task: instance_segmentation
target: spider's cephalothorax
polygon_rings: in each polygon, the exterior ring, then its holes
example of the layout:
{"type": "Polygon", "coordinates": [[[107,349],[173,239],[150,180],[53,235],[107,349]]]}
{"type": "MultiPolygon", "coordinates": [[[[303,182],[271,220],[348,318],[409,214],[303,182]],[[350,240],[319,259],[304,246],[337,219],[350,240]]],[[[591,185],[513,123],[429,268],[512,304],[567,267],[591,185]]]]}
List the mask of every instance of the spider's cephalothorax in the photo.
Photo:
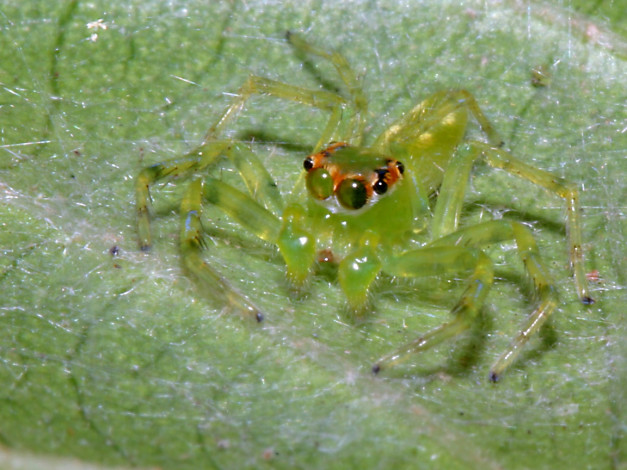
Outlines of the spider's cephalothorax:
{"type": "Polygon", "coordinates": [[[335,212],[341,208],[352,211],[367,207],[375,202],[377,197],[393,190],[396,183],[401,179],[404,169],[402,163],[394,159],[380,156],[365,149],[352,146],[343,142],[332,144],[323,150],[306,158],[303,166],[307,172],[306,179],[307,187],[310,193],[315,199],[328,202],[332,195],[336,199],[324,205],[331,211],[335,212]]]}
{"type": "MultiPolygon", "coordinates": [[[[533,283],[537,303],[518,334],[491,369],[490,378],[495,381],[517,357],[530,336],[537,332],[558,305],[556,288],[542,260],[531,229],[519,222],[505,219],[491,220],[459,227],[468,179],[474,162],[480,158],[490,165],[532,182],[563,199],[567,208],[568,247],[578,296],[584,304],[592,303],[584,271],[578,189],[575,185],[520,160],[505,150],[500,138],[470,93],[464,90],[440,91],[420,102],[394,122],[366,147],[362,145],[368,113],[367,102],[358,79],[343,56],[314,47],[296,34],[287,33],[287,41],[299,51],[331,62],[345,85],[345,94],[299,87],[256,76],[249,77],[230,106],[217,119],[199,146],[177,160],[154,164],[140,172],[136,180],[136,193],[140,247],[146,251],[151,245],[149,221],[150,186],[163,178],[179,176],[191,179],[181,205],[180,247],[184,266],[206,287],[205,292],[236,310],[248,313],[259,321],[264,317],[256,305],[202,258],[203,234],[200,218],[203,204],[214,205],[262,240],[277,246],[284,260],[288,279],[294,284],[303,287],[319,257],[338,259],[337,280],[352,311],[363,312],[376,278],[383,272],[393,277],[466,276],[466,289],[451,309],[452,319],[379,360],[372,370],[379,371],[462,332],[474,321],[493,283],[493,263],[483,250],[488,245],[515,242],[521,262],[533,283]],[[283,197],[263,164],[247,144],[224,138],[225,132],[252,95],[269,95],[328,111],[330,118],[311,154],[304,160],[305,184],[310,198],[283,197]],[[229,159],[242,176],[247,193],[225,183],[212,168],[221,155],[229,159]],[[486,138],[482,140],[466,140],[465,131],[469,118],[476,120],[486,138]]],[[[293,192],[304,189],[297,176],[293,192]]]]}

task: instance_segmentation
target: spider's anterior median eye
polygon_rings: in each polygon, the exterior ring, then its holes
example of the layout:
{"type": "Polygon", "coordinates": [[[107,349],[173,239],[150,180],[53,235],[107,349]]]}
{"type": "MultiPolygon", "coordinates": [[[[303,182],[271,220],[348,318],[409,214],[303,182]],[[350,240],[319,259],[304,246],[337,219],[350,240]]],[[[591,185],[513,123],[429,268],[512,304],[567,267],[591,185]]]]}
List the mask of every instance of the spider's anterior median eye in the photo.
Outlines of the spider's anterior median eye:
{"type": "Polygon", "coordinates": [[[348,178],[343,181],[340,184],[337,191],[337,199],[341,205],[349,209],[358,209],[366,204],[368,197],[367,191],[364,182],[358,179],[348,178]]]}
{"type": "Polygon", "coordinates": [[[312,158],[311,157],[307,157],[304,161],[303,165],[305,170],[309,171],[310,170],[313,168],[314,163],[312,158]]]}
{"type": "MultiPolygon", "coordinates": [[[[306,180],[306,184],[309,191],[312,195],[318,199],[325,200],[333,194],[333,180],[329,172],[321,167],[312,170],[307,173],[306,180]]],[[[305,160],[305,165],[307,164],[307,160],[305,160]]]]}
{"type": "Polygon", "coordinates": [[[403,174],[405,169],[403,163],[399,161],[397,161],[396,164],[396,166],[398,170],[401,175],[403,174]]]}

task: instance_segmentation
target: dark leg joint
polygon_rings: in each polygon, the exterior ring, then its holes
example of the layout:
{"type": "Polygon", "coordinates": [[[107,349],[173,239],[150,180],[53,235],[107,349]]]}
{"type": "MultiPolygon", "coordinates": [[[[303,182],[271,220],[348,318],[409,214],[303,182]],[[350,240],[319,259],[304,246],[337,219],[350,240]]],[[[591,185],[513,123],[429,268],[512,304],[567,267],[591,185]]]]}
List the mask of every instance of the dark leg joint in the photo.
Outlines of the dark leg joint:
{"type": "Polygon", "coordinates": [[[586,296],[582,298],[581,301],[584,305],[591,305],[595,303],[595,300],[592,298],[588,296],[586,296]]]}
{"type": "Polygon", "coordinates": [[[500,375],[492,371],[491,370],[489,378],[492,383],[498,383],[501,377],[500,375]]]}

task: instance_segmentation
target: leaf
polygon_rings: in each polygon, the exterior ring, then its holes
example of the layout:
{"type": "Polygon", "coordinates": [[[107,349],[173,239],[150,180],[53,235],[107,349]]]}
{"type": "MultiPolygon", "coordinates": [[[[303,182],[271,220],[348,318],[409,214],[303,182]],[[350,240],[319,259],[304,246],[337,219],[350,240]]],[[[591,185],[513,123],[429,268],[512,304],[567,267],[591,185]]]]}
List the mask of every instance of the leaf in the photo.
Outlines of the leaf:
{"type": "MultiPolygon", "coordinates": [[[[540,3],[423,2],[406,5],[389,2],[187,2],[13,2],[1,8],[0,209],[0,292],[0,421],[0,465],[8,468],[77,465],[183,468],[623,468],[625,451],[624,241],[625,225],[625,40],[597,19],[540,3]],[[319,275],[299,298],[289,292],[279,256],[216,211],[207,210],[205,224],[210,236],[207,259],[259,303],[267,314],[262,326],[220,309],[182,272],[177,247],[177,206],[185,187],[183,180],[155,188],[154,249],[147,255],[136,248],[133,178],[142,167],[183,154],[195,146],[250,73],[308,87],[339,86],[333,70],[321,62],[306,63],[283,40],[286,29],[300,31],[320,46],[343,52],[362,78],[372,113],[370,135],[375,135],[401,113],[437,89],[462,87],[472,91],[515,155],[581,185],[587,267],[600,273],[593,287],[597,303],[588,308],[579,305],[568,273],[562,202],[527,183],[478,165],[468,197],[468,219],[504,212],[531,223],[564,301],[543,332],[497,386],[487,382],[488,367],[516,332],[531,304],[519,280],[523,272],[510,248],[492,250],[499,276],[481,321],[471,334],[415,358],[412,364],[381,377],[372,377],[369,367],[377,357],[445,320],[450,304],[441,279],[415,285],[383,281],[378,289],[374,312],[357,325],[345,313],[338,286],[319,275]],[[530,71],[541,66],[549,73],[548,87],[533,88],[530,71]]],[[[261,96],[250,102],[232,135],[262,139],[257,151],[285,191],[325,124],[322,112],[261,96]]],[[[604,1],[598,11],[620,34],[625,24],[604,1]]],[[[227,178],[233,171],[226,165],[219,171],[227,178]]]]}

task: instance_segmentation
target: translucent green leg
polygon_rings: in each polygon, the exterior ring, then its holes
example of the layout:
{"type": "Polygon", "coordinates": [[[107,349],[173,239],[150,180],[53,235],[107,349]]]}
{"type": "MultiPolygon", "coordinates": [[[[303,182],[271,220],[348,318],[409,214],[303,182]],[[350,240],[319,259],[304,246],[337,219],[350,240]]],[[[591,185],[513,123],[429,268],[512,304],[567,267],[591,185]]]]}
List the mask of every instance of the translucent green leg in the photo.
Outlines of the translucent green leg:
{"type": "Polygon", "coordinates": [[[229,215],[232,219],[236,221],[248,231],[252,233],[262,240],[272,243],[276,243],[280,232],[281,220],[254,200],[248,195],[217,179],[210,177],[205,179],[203,195],[204,200],[214,205],[229,215]]]}
{"type": "Polygon", "coordinates": [[[382,264],[376,253],[376,249],[380,242],[380,237],[375,233],[369,230],[365,232],[360,241],[360,246],[353,252],[347,255],[340,263],[338,267],[338,280],[341,287],[346,296],[349,305],[354,313],[359,314],[363,312],[367,304],[369,289],[381,270],[382,264]]]}
{"type": "Polygon", "coordinates": [[[533,283],[535,293],[538,300],[538,305],[528,317],[525,325],[506,350],[493,365],[490,374],[491,381],[497,381],[505,370],[513,363],[530,337],[538,331],[555,309],[558,302],[556,289],[550,276],[542,261],[537,245],[530,230],[525,226],[517,222],[501,220],[484,223],[460,230],[433,242],[428,246],[446,246],[455,245],[467,247],[478,247],[512,240],[516,241],[518,253],[524,264],[527,272],[533,283]]]}
{"type": "Polygon", "coordinates": [[[245,144],[228,141],[214,141],[205,143],[180,158],[156,164],[146,168],[140,172],[135,181],[139,240],[140,248],[146,252],[150,247],[151,243],[149,214],[150,210],[150,186],[163,179],[174,178],[200,172],[213,163],[221,155],[227,156],[237,168],[251,194],[269,210],[278,215],[282,211],[283,203],[276,184],[261,161],[256,156],[245,144]]]}
{"type": "Polygon", "coordinates": [[[275,216],[246,194],[215,178],[206,178],[203,199],[219,208],[240,224],[248,231],[265,241],[277,245],[286,263],[287,269],[287,278],[296,286],[302,285],[308,277],[315,260],[315,238],[310,231],[304,224],[305,213],[303,208],[297,205],[291,205],[286,208],[282,216],[282,220],[275,216]]]}
{"type": "Polygon", "coordinates": [[[210,164],[229,147],[230,142],[207,142],[180,158],[152,165],[142,170],[136,178],[135,184],[139,242],[140,248],[144,251],[149,250],[151,245],[150,224],[149,217],[151,201],[150,196],[150,186],[162,179],[183,176],[201,170],[210,164]]]}
{"type": "Polygon", "coordinates": [[[451,312],[453,316],[452,320],[430,331],[379,360],[372,369],[375,373],[406,360],[412,354],[429,349],[445,340],[457,335],[469,327],[477,315],[493,283],[493,268],[491,260],[480,250],[459,247],[429,247],[405,253],[384,266],[384,271],[392,275],[404,277],[417,277],[431,275],[453,274],[461,272],[472,271],[465,291],[451,312]]]}
{"type": "Polygon", "coordinates": [[[567,230],[569,242],[570,262],[574,275],[576,287],[580,300],[585,304],[595,303],[589,294],[583,259],[581,225],[579,199],[579,193],[576,185],[566,181],[552,174],[521,162],[505,151],[498,149],[493,149],[483,144],[477,144],[484,147],[484,157],[489,165],[513,173],[534,183],[557,195],[566,201],[567,211],[567,230]]]}
{"type": "Polygon", "coordinates": [[[342,109],[348,105],[347,101],[339,95],[322,90],[311,90],[256,76],[250,76],[238,92],[236,98],[209,130],[204,140],[211,141],[221,136],[226,128],[231,124],[244,107],[248,99],[255,95],[267,95],[296,102],[321,109],[331,113],[328,123],[314,150],[318,150],[333,140],[342,118],[342,109]]]}
{"type": "Polygon", "coordinates": [[[578,295],[583,304],[590,304],[594,302],[589,293],[583,261],[579,197],[576,186],[550,173],[527,164],[515,158],[508,152],[481,142],[471,142],[462,146],[453,158],[445,174],[436,206],[434,217],[433,233],[436,237],[446,235],[456,229],[472,163],[481,155],[490,166],[501,169],[530,181],[542,187],[564,199],[567,205],[567,221],[568,241],[570,252],[570,262],[574,275],[575,283],[578,295]]]}
{"type": "MultiPolygon", "coordinates": [[[[432,226],[432,238],[435,240],[456,230],[458,225],[468,178],[474,162],[479,155],[480,151],[476,146],[468,145],[461,145],[454,153],[445,171],[436,206],[432,226]]],[[[486,136],[491,148],[503,146],[503,142],[490,122],[481,110],[474,96],[466,90],[448,91],[448,98],[466,108],[479,124],[486,136]]]]}
{"type": "Polygon", "coordinates": [[[196,178],[191,183],[183,199],[181,207],[181,221],[180,244],[183,266],[202,283],[208,296],[227,305],[228,307],[253,317],[260,323],[263,319],[263,314],[249,299],[237,290],[202,258],[201,252],[206,245],[203,239],[200,218],[202,208],[201,203],[203,195],[203,185],[201,180],[196,178]]]}
{"type": "Polygon", "coordinates": [[[310,44],[300,35],[288,31],[286,35],[287,40],[296,48],[306,54],[317,56],[329,61],[335,68],[346,87],[353,101],[356,113],[355,118],[355,125],[352,133],[353,137],[350,141],[355,145],[360,145],[365,127],[368,113],[368,103],[358,79],[347,60],[342,54],[335,52],[328,52],[310,44]]]}
{"type": "Polygon", "coordinates": [[[236,167],[252,197],[275,215],[280,216],[283,211],[283,200],[276,183],[261,160],[256,155],[245,143],[233,143],[230,147],[227,155],[236,167]]]}
{"type": "Polygon", "coordinates": [[[519,253],[532,280],[540,301],[535,310],[529,315],[523,328],[510,344],[508,348],[499,358],[492,367],[490,377],[493,382],[498,381],[503,372],[518,356],[531,335],[536,334],[557,306],[557,293],[555,287],[552,283],[541,260],[538,249],[531,233],[527,228],[520,224],[511,224],[517,244],[519,253]]]}
{"type": "Polygon", "coordinates": [[[453,155],[445,172],[436,203],[431,228],[431,236],[433,240],[437,240],[446,235],[453,232],[457,229],[463,205],[464,197],[467,187],[467,182],[473,165],[479,153],[476,147],[464,144],[459,147],[453,155]]]}
{"type": "Polygon", "coordinates": [[[406,145],[412,145],[411,139],[419,141],[423,140],[438,139],[445,136],[434,136],[434,130],[442,126],[459,134],[458,136],[449,135],[448,139],[454,144],[463,137],[469,111],[477,121],[486,135],[491,145],[498,147],[504,145],[498,134],[482,111],[471,93],[465,90],[445,90],[433,94],[415,106],[392,125],[387,128],[375,141],[372,148],[385,149],[391,142],[402,142],[406,145]],[[457,114],[462,111],[462,115],[457,114]]]}
{"type": "Polygon", "coordinates": [[[482,130],[487,136],[490,146],[495,147],[502,147],[504,143],[490,122],[481,110],[476,100],[472,94],[466,90],[458,90],[453,92],[452,93],[453,97],[465,105],[471,114],[478,122],[482,130]]]}

